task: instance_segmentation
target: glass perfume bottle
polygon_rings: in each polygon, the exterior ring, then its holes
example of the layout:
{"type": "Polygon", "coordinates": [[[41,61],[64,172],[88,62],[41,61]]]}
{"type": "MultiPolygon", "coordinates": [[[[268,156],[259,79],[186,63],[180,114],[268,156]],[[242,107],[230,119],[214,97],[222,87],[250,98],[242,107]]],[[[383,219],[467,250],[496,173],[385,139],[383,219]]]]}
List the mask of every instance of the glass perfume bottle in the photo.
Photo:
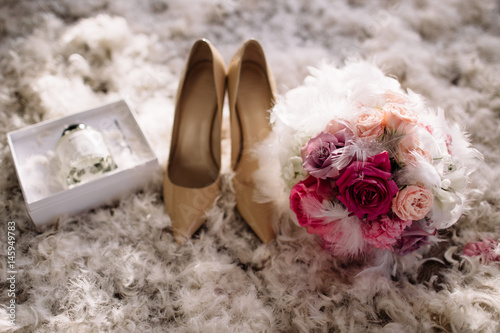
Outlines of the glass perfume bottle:
{"type": "Polygon", "coordinates": [[[80,123],[70,125],[65,128],[56,146],[56,151],[60,164],[60,169],[61,175],[65,181],[66,185],[70,188],[78,184],[92,180],[99,177],[104,173],[108,172],[117,168],[101,133],[93,128],[84,124],[80,123]]]}

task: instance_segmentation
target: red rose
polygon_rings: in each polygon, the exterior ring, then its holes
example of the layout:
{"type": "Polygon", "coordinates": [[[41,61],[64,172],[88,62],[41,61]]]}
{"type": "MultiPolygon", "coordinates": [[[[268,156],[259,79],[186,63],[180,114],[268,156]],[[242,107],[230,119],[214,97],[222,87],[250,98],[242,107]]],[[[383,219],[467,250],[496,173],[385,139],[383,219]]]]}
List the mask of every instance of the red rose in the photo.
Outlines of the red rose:
{"type": "Polygon", "coordinates": [[[333,198],[333,188],[330,182],[310,176],[308,178],[298,183],[292,188],[290,196],[290,206],[296,215],[298,221],[301,226],[306,227],[308,232],[315,234],[321,233],[325,226],[322,219],[315,217],[315,213],[319,213],[323,200],[333,198]]]}
{"type": "Polygon", "coordinates": [[[387,151],[380,154],[370,157],[365,161],[356,161],[351,163],[345,170],[336,182],[339,192],[337,197],[346,207],[350,211],[360,218],[374,219],[381,215],[390,212],[393,197],[398,193],[398,187],[395,182],[391,179],[391,167],[387,151]]]}

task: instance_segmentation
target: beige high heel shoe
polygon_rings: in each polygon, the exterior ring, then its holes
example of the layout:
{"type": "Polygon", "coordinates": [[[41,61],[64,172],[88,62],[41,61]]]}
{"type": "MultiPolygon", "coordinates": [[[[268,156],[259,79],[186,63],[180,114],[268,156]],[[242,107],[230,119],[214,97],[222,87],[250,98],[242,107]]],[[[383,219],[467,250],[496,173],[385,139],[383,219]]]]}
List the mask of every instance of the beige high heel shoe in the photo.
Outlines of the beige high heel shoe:
{"type": "Polygon", "coordinates": [[[271,129],[269,121],[269,110],[274,104],[275,84],[267,65],[262,47],[256,40],[250,39],[236,53],[231,60],[228,70],[228,93],[230,113],[231,143],[231,165],[235,174],[233,180],[238,210],[247,223],[264,243],[270,242],[275,235],[272,225],[275,211],[271,203],[264,204],[255,202],[255,184],[253,178],[253,174],[258,167],[258,162],[251,151],[253,145],[267,137],[271,129]]]}
{"type": "Polygon", "coordinates": [[[212,205],[219,193],[220,183],[221,151],[221,129],[222,111],[225,91],[226,73],[224,61],[221,55],[208,40],[200,39],[192,46],[177,92],[175,114],[169,158],[164,180],[164,187],[163,191],[166,210],[171,217],[174,236],[178,243],[183,243],[205,222],[205,213],[212,205]]]}

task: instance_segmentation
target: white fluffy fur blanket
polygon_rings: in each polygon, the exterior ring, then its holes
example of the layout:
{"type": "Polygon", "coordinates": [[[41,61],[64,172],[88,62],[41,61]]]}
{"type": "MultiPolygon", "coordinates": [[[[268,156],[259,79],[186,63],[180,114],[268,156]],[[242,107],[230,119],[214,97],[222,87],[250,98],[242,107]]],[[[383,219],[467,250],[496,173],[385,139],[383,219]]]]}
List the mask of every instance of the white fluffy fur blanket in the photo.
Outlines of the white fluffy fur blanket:
{"type": "Polygon", "coordinates": [[[488,238],[500,239],[500,129],[500,3],[493,0],[400,1],[316,0],[267,1],[263,0],[157,0],[135,1],[107,0],[43,0],[33,1],[1,0],[0,5],[0,231],[0,330],[27,332],[359,332],[500,332],[500,263],[463,255],[464,244],[488,238]],[[484,162],[472,177],[470,207],[455,226],[441,235],[443,241],[399,262],[395,270],[385,274],[375,271],[356,276],[363,268],[360,264],[340,261],[323,252],[311,234],[284,219],[275,242],[263,245],[234,210],[234,194],[230,185],[227,114],[225,107],[223,189],[205,224],[186,245],[174,243],[169,216],[165,213],[161,194],[162,174],[157,174],[157,181],[119,202],[60,219],[59,223],[38,233],[28,219],[5,133],[28,125],[77,112],[123,98],[131,105],[163,168],[167,161],[177,84],[192,42],[203,36],[211,40],[227,61],[247,38],[254,37],[262,43],[281,95],[303,83],[309,68],[324,62],[341,66],[349,59],[363,59],[378,65],[385,74],[397,78],[403,86],[424,96],[431,106],[443,107],[447,117],[466,127],[473,145],[484,155],[484,162]],[[15,222],[15,279],[9,272],[8,222],[15,222]],[[11,300],[15,300],[15,326],[11,325],[11,300]]]}

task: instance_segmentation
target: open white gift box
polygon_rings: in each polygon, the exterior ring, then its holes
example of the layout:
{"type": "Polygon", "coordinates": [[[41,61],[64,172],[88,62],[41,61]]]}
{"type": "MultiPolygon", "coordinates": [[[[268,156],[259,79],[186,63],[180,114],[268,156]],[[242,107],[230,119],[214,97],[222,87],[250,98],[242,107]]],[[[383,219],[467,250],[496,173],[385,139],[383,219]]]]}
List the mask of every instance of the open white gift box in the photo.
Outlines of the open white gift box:
{"type": "Polygon", "coordinates": [[[114,103],[61,118],[43,122],[8,133],[8,140],[20,184],[28,212],[32,220],[37,227],[55,222],[60,215],[73,214],[110,202],[139,189],[153,178],[160,167],[157,159],[142,131],[133,113],[123,100],[114,103]],[[114,170],[104,173],[100,177],[69,188],[65,185],[65,181],[59,172],[60,168],[55,149],[64,129],[69,125],[83,123],[101,132],[105,142],[117,166],[114,170]]]}

